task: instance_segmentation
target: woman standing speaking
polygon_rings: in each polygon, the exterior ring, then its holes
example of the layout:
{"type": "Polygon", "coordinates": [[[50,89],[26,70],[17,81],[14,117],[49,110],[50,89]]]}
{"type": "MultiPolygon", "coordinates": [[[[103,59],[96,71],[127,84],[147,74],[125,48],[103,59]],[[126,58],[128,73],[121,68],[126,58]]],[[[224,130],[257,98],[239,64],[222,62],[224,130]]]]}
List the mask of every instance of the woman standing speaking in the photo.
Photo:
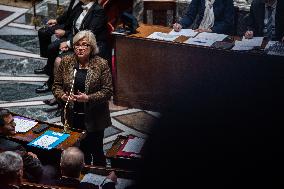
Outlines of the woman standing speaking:
{"type": "Polygon", "coordinates": [[[97,56],[98,50],[95,35],[90,31],[80,31],[73,37],[73,44],[74,54],[64,56],[55,75],[55,80],[52,89],[53,93],[57,100],[63,101],[66,103],[69,96],[68,116],[66,118],[70,126],[74,128],[85,129],[87,132],[86,138],[81,141],[80,147],[85,155],[85,164],[91,164],[92,160],[95,165],[105,166],[106,162],[103,150],[103,145],[104,131],[106,127],[111,126],[110,112],[109,110],[108,101],[111,97],[113,92],[111,73],[107,61],[97,56]],[[74,94],[70,92],[74,90],[74,94]]]}

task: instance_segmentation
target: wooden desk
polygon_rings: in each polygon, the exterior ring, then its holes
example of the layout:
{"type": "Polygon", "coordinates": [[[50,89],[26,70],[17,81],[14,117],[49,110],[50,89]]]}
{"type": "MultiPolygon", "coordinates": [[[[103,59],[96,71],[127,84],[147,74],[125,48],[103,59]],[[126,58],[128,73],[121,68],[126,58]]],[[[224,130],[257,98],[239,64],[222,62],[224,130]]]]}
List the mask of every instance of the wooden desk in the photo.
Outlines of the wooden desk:
{"type": "Polygon", "coordinates": [[[230,50],[223,50],[211,48],[194,46],[178,42],[168,42],[143,38],[154,31],[159,31],[164,32],[172,30],[164,27],[140,25],[139,34],[129,36],[115,35],[116,70],[114,102],[117,105],[126,106],[134,108],[139,108],[158,111],[168,106],[174,98],[179,98],[185,88],[184,83],[188,76],[192,82],[208,72],[219,72],[220,76],[227,77],[226,74],[236,75],[249,72],[253,76],[263,75],[262,79],[276,78],[274,80],[282,80],[284,75],[284,57],[267,55],[259,52],[237,52],[230,50]]]}
{"type": "Polygon", "coordinates": [[[112,168],[116,168],[128,170],[137,170],[137,168],[141,161],[141,158],[127,157],[123,157],[117,156],[117,154],[121,146],[127,141],[128,137],[126,136],[119,135],[113,143],[111,148],[107,151],[106,156],[111,162],[111,166],[112,168]]]}
{"type": "MultiPolygon", "coordinates": [[[[56,147],[57,150],[63,150],[71,146],[73,146],[75,145],[85,136],[86,132],[87,131],[83,130],[71,128],[70,136],[56,147]]],[[[24,133],[16,133],[15,135],[7,137],[13,140],[23,144],[26,144],[30,142],[44,133],[45,131],[40,133],[38,134],[36,134],[32,131],[33,127],[32,129],[24,133]]],[[[59,132],[62,132],[63,134],[63,126],[52,124],[31,118],[28,119],[32,119],[38,122],[38,124],[33,128],[36,128],[40,126],[40,124],[45,124],[49,125],[49,127],[46,131],[48,130],[59,132]]],[[[17,115],[23,117],[25,116],[19,115],[17,115]]],[[[17,114],[12,114],[15,115],[17,114]]]]}
{"type": "MultiPolygon", "coordinates": [[[[24,133],[16,133],[15,135],[6,137],[11,140],[19,143],[26,147],[27,150],[36,153],[39,157],[43,164],[54,164],[59,165],[60,156],[62,151],[67,148],[71,146],[77,146],[80,141],[80,140],[84,138],[86,134],[86,131],[84,130],[77,129],[71,128],[70,136],[68,138],[53,149],[49,150],[47,150],[40,148],[29,146],[27,144],[41,135],[42,135],[45,131],[42,132],[38,134],[33,133],[32,129],[24,133]]],[[[52,124],[31,118],[28,118],[34,120],[38,122],[38,124],[33,128],[36,128],[40,126],[40,124],[45,124],[49,125],[49,127],[46,131],[48,130],[59,132],[63,132],[63,127],[58,125],[52,124]]],[[[25,117],[26,116],[19,115],[12,113],[15,117],[15,115],[23,117],[25,117]]]]}

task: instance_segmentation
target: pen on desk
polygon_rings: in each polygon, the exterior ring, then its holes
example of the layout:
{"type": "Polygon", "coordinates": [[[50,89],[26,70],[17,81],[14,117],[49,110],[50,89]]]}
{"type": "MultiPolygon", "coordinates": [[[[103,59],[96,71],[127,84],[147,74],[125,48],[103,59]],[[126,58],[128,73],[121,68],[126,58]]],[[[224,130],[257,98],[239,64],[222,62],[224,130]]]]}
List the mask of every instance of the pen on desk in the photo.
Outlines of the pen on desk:
{"type": "Polygon", "coordinates": [[[193,42],[201,43],[205,43],[207,42],[201,41],[194,41],[193,42]]]}
{"type": "Polygon", "coordinates": [[[106,176],[100,185],[102,187],[103,186],[105,181],[106,181],[107,177],[106,176]]]}

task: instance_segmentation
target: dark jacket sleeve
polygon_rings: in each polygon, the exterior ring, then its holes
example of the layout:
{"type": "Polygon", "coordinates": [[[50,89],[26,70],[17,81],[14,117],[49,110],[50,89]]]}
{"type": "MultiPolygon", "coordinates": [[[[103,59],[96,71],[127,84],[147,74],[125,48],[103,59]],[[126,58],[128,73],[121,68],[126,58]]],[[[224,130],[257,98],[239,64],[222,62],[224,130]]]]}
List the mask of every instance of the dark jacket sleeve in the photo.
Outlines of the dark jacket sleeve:
{"type": "Polygon", "coordinates": [[[80,30],[91,30],[96,36],[97,41],[101,41],[106,39],[107,25],[107,17],[103,8],[102,8],[98,5],[96,5],[95,9],[90,13],[93,15],[88,16],[88,17],[85,22],[83,22],[80,30]]]}
{"type": "Polygon", "coordinates": [[[230,33],[233,27],[234,23],[234,9],[233,0],[225,0],[224,2],[223,0],[224,6],[224,15],[222,20],[216,21],[214,22],[214,26],[212,28],[212,32],[217,33],[226,33],[226,34],[230,33]]]}
{"type": "Polygon", "coordinates": [[[251,5],[249,14],[247,18],[247,30],[252,31],[254,31],[255,34],[255,11],[254,13],[255,7],[254,9],[255,5],[255,1],[253,1],[251,5]]]}
{"type": "Polygon", "coordinates": [[[195,19],[198,13],[199,8],[201,5],[201,1],[199,0],[192,0],[192,2],[191,2],[187,11],[183,18],[181,19],[180,24],[181,24],[183,28],[187,28],[191,26],[195,19]]]}

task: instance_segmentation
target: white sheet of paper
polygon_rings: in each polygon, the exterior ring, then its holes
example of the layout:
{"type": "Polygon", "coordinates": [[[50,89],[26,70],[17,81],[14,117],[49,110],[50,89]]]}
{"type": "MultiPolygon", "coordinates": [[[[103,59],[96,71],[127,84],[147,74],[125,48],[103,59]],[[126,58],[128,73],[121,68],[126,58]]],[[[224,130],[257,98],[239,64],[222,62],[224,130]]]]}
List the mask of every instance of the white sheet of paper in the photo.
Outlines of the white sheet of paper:
{"type": "Polygon", "coordinates": [[[46,148],[50,147],[48,146],[50,145],[59,139],[60,138],[52,136],[46,135],[43,136],[34,142],[33,144],[36,145],[46,148]]]}
{"type": "Polygon", "coordinates": [[[145,139],[136,137],[132,139],[130,139],[128,140],[122,151],[126,152],[139,153],[140,153],[141,150],[145,142],[145,139]]]}
{"type": "Polygon", "coordinates": [[[243,45],[242,41],[235,41],[235,46],[231,49],[237,51],[247,50],[251,50],[255,47],[251,46],[247,46],[243,45]]]}
{"type": "Polygon", "coordinates": [[[148,38],[162,40],[169,41],[173,41],[177,38],[179,37],[176,35],[172,35],[165,33],[159,32],[155,32],[153,33],[146,38],[148,38]]]}
{"type": "Polygon", "coordinates": [[[183,42],[185,43],[193,45],[205,46],[209,47],[216,41],[212,40],[204,39],[191,38],[183,42]]]}
{"type": "MultiPolygon", "coordinates": [[[[99,186],[101,185],[105,178],[106,177],[101,175],[90,173],[89,173],[85,175],[81,181],[82,182],[89,183],[99,186]]],[[[132,185],[134,182],[133,180],[121,178],[117,178],[117,184],[115,186],[116,189],[123,189],[127,187],[128,186],[132,185]]]]}
{"type": "Polygon", "coordinates": [[[241,43],[242,41],[242,46],[246,46],[259,47],[261,46],[263,41],[263,37],[254,37],[251,39],[247,39],[244,37],[243,36],[241,43]]]}
{"type": "Polygon", "coordinates": [[[213,33],[201,32],[203,33],[199,33],[195,38],[201,39],[205,39],[214,41],[214,42],[218,41],[222,41],[229,35],[221,34],[213,33]]]}
{"type": "Polygon", "coordinates": [[[277,41],[269,41],[266,46],[265,49],[267,49],[277,43],[277,41]]]}
{"type": "Polygon", "coordinates": [[[14,121],[16,124],[15,128],[15,132],[26,132],[35,126],[38,122],[31,120],[18,118],[16,117],[15,116],[14,121]]]}
{"type": "Polygon", "coordinates": [[[171,32],[168,33],[171,35],[176,35],[181,36],[181,35],[189,37],[193,37],[197,35],[199,33],[194,31],[195,30],[189,29],[181,29],[181,31],[177,32],[176,33],[173,29],[171,32]]]}

